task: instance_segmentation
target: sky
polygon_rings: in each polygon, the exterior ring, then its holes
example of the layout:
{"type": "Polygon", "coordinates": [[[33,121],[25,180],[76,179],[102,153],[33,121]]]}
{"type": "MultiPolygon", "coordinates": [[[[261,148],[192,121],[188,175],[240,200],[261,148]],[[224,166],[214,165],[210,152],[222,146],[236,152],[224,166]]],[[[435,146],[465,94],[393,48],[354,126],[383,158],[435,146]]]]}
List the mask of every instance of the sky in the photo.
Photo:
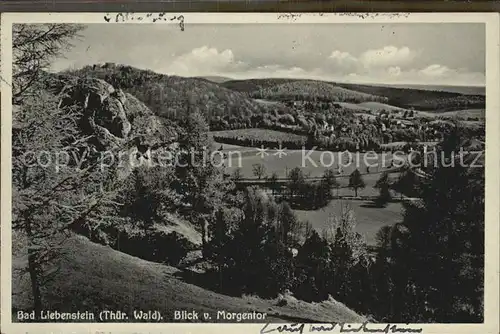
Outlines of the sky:
{"type": "Polygon", "coordinates": [[[53,63],[52,70],[76,69],[84,66],[109,62],[128,65],[170,75],[191,76],[221,76],[236,79],[261,78],[306,78],[332,81],[360,83],[485,86],[485,25],[480,23],[456,23],[354,24],[187,24],[183,32],[175,25],[147,24],[135,24],[117,25],[95,24],[87,25],[80,38],[73,43],[74,47],[53,63]]]}

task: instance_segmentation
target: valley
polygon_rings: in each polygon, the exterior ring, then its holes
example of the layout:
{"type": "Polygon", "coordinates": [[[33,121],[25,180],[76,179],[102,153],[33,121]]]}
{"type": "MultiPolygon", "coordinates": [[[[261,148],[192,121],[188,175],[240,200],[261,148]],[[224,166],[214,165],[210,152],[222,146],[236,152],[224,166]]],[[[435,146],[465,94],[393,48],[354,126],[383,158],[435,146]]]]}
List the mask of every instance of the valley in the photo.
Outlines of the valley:
{"type": "MultiPolygon", "coordinates": [[[[23,99],[21,105],[33,119],[43,117],[47,122],[33,142],[26,141],[25,125],[36,124],[22,120],[13,133],[21,152],[29,151],[36,142],[57,147],[70,146],[76,152],[91,152],[82,173],[75,173],[76,160],[56,172],[36,169],[33,173],[45,175],[33,191],[23,178],[23,166],[13,166],[16,184],[14,276],[13,311],[31,309],[31,299],[42,300],[47,308],[64,311],[120,309],[131,314],[136,309],[160,311],[166,321],[174,321],[174,310],[195,309],[199,311],[266,312],[272,321],[353,322],[399,316],[393,309],[378,309],[379,304],[387,305],[389,292],[398,282],[394,278],[405,262],[397,257],[415,246],[407,233],[421,234],[417,226],[433,220],[440,208],[432,206],[447,200],[450,186],[477,188],[467,167],[446,178],[439,167],[414,165],[431,149],[447,153],[450,147],[481,146],[485,139],[485,96],[474,89],[440,91],[438,87],[418,88],[362,85],[303,79],[263,79],[231,80],[225,77],[202,78],[163,74],[107,62],[57,73],[42,72],[39,80],[43,99],[23,99]],[[30,277],[23,270],[28,262],[26,230],[34,241],[45,240],[46,229],[59,236],[69,230],[64,243],[57,247],[58,273],[40,290],[29,290],[30,277]],[[46,210],[33,192],[54,188],[54,196],[47,219],[37,214],[46,210]],[[223,166],[198,165],[191,160],[217,152],[224,158],[223,166]],[[175,155],[178,165],[161,165],[161,155],[175,155]],[[47,142],[46,134],[55,129],[66,128],[53,142],[47,142]],[[43,221],[32,236],[30,219],[43,221]],[[61,229],[55,228],[51,220],[67,224],[61,229]],[[62,188],[57,183],[71,180],[72,184],[62,188]],[[52,110],[67,112],[66,117],[59,117],[52,110]],[[114,160],[123,153],[127,161],[114,160]],[[103,156],[113,159],[103,164],[103,156]]],[[[480,205],[456,189],[454,206],[480,205]]]]}

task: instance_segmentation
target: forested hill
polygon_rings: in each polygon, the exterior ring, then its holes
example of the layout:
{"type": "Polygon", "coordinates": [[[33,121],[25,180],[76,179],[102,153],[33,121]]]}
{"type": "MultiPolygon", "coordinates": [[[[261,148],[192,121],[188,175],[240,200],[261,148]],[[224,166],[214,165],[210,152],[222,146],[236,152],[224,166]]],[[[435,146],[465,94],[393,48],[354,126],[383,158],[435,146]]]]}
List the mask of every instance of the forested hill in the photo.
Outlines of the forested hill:
{"type": "Polygon", "coordinates": [[[87,66],[81,69],[73,71],[67,73],[81,77],[93,77],[101,79],[135,96],[143,102],[159,116],[170,118],[180,119],[185,116],[184,112],[188,104],[192,107],[198,109],[206,115],[215,116],[239,116],[256,114],[265,107],[242,93],[223,87],[218,84],[202,78],[190,78],[160,74],[147,70],[142,70],[129,66],[110,64],[87,66]]]}
{"type": "Polygon", "coordinates": [[[221,83],[221,86],[234,90],[249,94],[257,91],[262,89],[266,89],[277,85],[289,83],[299,81],[308,81],[306,80],[293,79],[281,78],[271,78],[267,79],[258,79],[236,80],[232,80],[221,83]]]}
{"type": "Polygon", "coordinates": [[[341,87],[352,96],[367,99],[364,101],[380,101],[381,97],[388,104],[403,108],[414,108],[418,110],[444,111],[473,108],[485,108],[485,94],[469,94],[447,91],[438,87],[422,89],[415,87],[410,88],[340,83],[300,79],[290,79],[278,78],[276,79],[255,79],[227,81],[219,84],[224,87],[248,94],[247,96],[279,100],[283,98],[298,99],[313,97],[320,99],[326,96],[330,96],[332,101],[344,101],[335,94],[327,95],[325,92],[340,92],[341,87]]]}
{"type": "Polygon", "coordinates": [[[388,104],[404,108],[415,108],[416,110],[431,111],[444,111],[474,108],[485,108],[485,95],[473,95],[437,90],[429,90],[410,88],[402,88],[379,86],[351,84],[338,83],[337,85],[344,88],[366,93],[384,96],[388,98],[388,104]]]}
{"type": "Polygon", "coordinates": [[[380,102],[403,108],[413,108],[417,110],[439,112],[474,108],[485,109],[485,96],[435,90],[340,83],[313,80],[291,79],[265,79],[231,80],[217,83],[203,78],[191,78],[167,75],[139,69],[129,66],[108,63],[103,65],[88,66],[66,73],[82,77],[93,77],[101,79],[132,94],[142,101],[158,115],[169,118],[183,118],[188,103],[193,107],[198,109],[210,118],[214,116],[228,116],[237,117],[254,115],[271,107],[254,100],[261,99],[278,101],[289,100],[310,100],[359,103],[366,102],[380,102]]]}
{"type": "Polygon", "coordinates": [[[369,93],[360,92],[336,86],[326,82],[316,81],[307,81],[296,81],[279,84],[257,90],[250,93],[250,97],[273,100],[288,100],[292,99],[301,100],[310,100],[344,102],[360,103],[365,102],[388,102],[387,98],[381,96],[377,96],[369,93]]]}

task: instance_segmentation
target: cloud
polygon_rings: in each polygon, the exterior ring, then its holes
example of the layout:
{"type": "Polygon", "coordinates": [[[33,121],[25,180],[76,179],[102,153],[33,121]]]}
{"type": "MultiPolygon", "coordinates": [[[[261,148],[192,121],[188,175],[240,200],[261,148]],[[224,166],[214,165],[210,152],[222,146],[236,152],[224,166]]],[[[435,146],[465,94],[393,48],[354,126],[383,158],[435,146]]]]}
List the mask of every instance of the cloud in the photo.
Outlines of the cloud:
{"type": "Polygon", "coordinates": [[[443,65],[433,64],[420,69],[414,69],[404,70],[398,66],[393,66],[382,69],[375,69],[362,73],[353,73],[337,80],[355,83],[380,84],[380,83],[391,84],[413,84],[448,85],[471,86],[481,86],[485,85],[485,77],[484,73],[474,72],[470,72],[464,69],[453,69],[443,65]]]}
{"type": "Polygon", "coordinates": [[[485,85],[486,81],[485,74],[478,72],[470,72],[466,69],[453,69],[448,67],[444,65],[436,64],[432,64],[422,69],[417,72],[419,80],[427,82],[433,82],[437,81],[442,82],[446,82],[446,84],[452,84],[452,85],[457,83],[461,84],[466,83],[470,85],[485,85]]]}
{"type": "Polygon", "coordinates": [[[174,57],[168,64],[163,66],[161,72],[173,75],[191,76],[220,75],[237,79],[258,78],[293,78],[312,79],[332,81],[374,84],[378,83],[395,84],[477,85],[485,85],[485,74],[476,72],[470,72],[465,69],[454,69],[448,66],[440,64],[432,64],[420,67],[410,68],[410,66],[418,53],[406,47],[387,46],[380,49],[372,49],[361,53],[357,56],[341,50],[334,50],[321,61],[304,60],[287,61],[278,57],[276,59],[268,58],[266,64],[258,64],[250,58],[238,59],[230,48],[221,50],[207,46],[201,46],[183,54],[174,57]]]}
{"type": "Polygon", "coordinates": [[[432,64],[421,67],[415,67],[416,56],[421,54],[406,47],[387,46],[380,49],[375,49],[364,51],[357,57],[349,53],[338,50],[334,50],[327,58],[327,62],[325,66],[317,68],[309,74],[315,77],[322,76],[327,80],[366,83],[413,84],[462,85],[485,85],[485,74],[478,72],[471,72],[464,68],[456,69],[440,64],[432,64]]]}
{"type": "Polygon", "coordinates": [[[343,52],[338,50],[334,50],[329,56],[327,65],[329,69],[336,73],[349,73],[355,70],[358,66],[358,59],[347,52],[343,52]]]}
{"type": "Polygon", "coordinates": [[[419,73],[425,76],[430,77],[441,77],[446,76],[451,74],[452,70],[451,70],[446,66],[441,65],[437,64],[432,64],[434,65],[430,65],[425,68],[420,70],[419,73]]]}
{"type": "Polygon", "coordinates": [[[395,66],[400,66],[409,64],[416,56],[416,52],[412,51],[407,47],[403,47],[399,48],[394,46],[385,46],[384,48],[378,49],[367,50],[360,55],[359,60],[365,68],[375,68],[395,66]]]}
{"type": "Polygon", "coordinates": [[[415,59],[417,53],[407,47],[386,46],[379,49],[372,49],[364,51],[357,56],[341,50],[334,50],[327,58],[324,68],[331,74],[341,74],[345,75],[353,73],[363,76],[367,76],[376,74],[384,76],[388,74],[392,77],[397,77],[415,59]]]}
{"type": "Polygon", "coordinates": [[[254,68],[248,68],[245,72],[235,73],[226,73],[227,76],[230,76],[236,79],[255,78],[308,78],[315,75],[312,71],[308,71],[300,67],[296,66],[288,67],[281,65],[275,64],[270,65],[258,66],[254,68]]]}
{"type": "Polygon", "coordinates": [[[243,62],[237,61],[232,51],[228,49],[221,51],[215,48],[206,46],[193,49],[189,52],[175,58],[165,70],[166,73],[185,76],[204,75],[211,75],[223,72],[228,72],[241,70],[247,65],[243,62]]]}
{"type": "Polygon", "coordinates": [[[393,66],[395,67],[390,67],[387,69],[387,73],[392,76],[396,77],[400,75],[401,73],[401,68],[398,66],[393,66]]]}

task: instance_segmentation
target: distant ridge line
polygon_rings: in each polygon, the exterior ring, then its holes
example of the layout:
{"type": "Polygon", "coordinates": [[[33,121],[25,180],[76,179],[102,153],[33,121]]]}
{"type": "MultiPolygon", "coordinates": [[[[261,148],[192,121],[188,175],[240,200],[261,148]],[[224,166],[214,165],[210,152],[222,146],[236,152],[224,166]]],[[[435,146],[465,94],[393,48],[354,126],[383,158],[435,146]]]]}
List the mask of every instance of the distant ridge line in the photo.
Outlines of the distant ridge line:
{"type": "MultiPolygon", "coordinates": [[[[221,82],[222,83],[253,81],[266,80],[277,80],[300,81],[307,81],[322,82],[342,86],[348,86],[352,85],[401,89],[410,89],[424,91],[436,91],[466,95],[486,95],[486,85],[472,85],[468,86],[462,85],[455,85],[411,84],[412,83],[403,84],[370,83],[354,82],[346,82],[334,81],[323,79],[301,78],[290,78],[268,77],[263,77],[259,78],[231,79],[221,82]],[[465,90],[473,90],[467,93],[465,90]]],[[[196,77],[199,78],[207,78],[205,77],[196,77]]]]}

